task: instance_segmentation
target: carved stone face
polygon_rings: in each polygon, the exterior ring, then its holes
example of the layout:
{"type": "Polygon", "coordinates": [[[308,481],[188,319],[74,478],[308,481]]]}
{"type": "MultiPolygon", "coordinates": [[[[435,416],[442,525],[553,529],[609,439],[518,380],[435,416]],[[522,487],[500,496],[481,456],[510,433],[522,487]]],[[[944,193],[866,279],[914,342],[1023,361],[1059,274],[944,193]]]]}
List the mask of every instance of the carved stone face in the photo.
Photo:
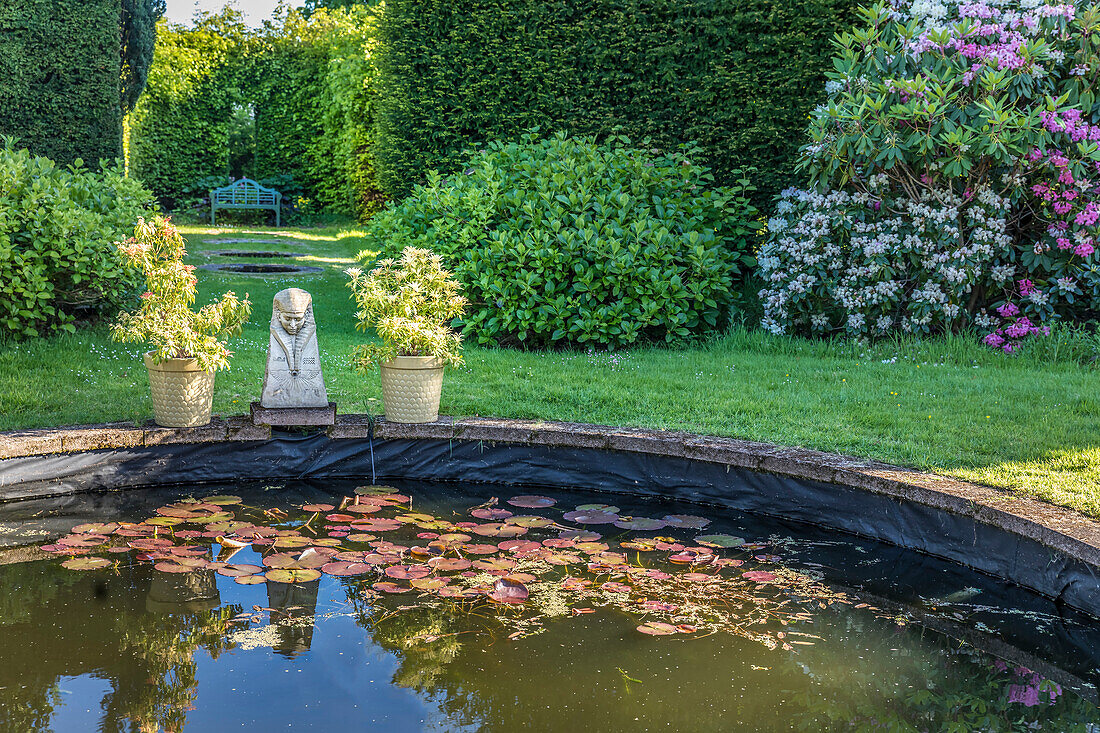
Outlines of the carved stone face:
{"type": "Polygon", "coordinates": [[[286,332],[291,335],[296,335],[302,326],[305,319],[305,312],[283,311],[280,310],[278,315],[280,323],[286,332]]]}

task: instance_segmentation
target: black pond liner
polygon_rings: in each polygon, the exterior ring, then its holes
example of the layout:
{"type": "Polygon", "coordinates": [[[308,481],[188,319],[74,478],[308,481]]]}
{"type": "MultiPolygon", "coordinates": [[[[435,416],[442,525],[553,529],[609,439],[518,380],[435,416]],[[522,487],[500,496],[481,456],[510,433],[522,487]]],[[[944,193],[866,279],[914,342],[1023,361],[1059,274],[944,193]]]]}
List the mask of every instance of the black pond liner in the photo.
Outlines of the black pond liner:
{"type": "Polygon", "coordinates": [[[232,263],[228,264],[209,264],[199,265],[200,269],[217,272],[228,272],[236,274],[317,274],[323,272],[322,268],[309,266],[302,266],[285,264],[245,263],[232,263]]]}
{"type": "Polygon", "coordinates": [[[304,253],[295,252],[261,251],[231,249],[225,250],[210,251],[206,254],[222,257],[265,258],[294,258],[303,257],[304,253]]]}
{"type": "Polygon", "coordinates": [[[716,526],[741,524],[731,531],[757,537],[796,535],[807,549],[807,567],[826,569],[827,582],[883,609],[895,608],[916,622],[1002,658],[1018,661],[1095,702],[1100,674],[1100,593],[1090,568],[1018,535],[943,511],[852,488],[768,474],[689,459],[595,449],[506,444],[475,441],[330,439],[327,435],[281,432],[268,441],[151,446],[0,459],[0,501],[0,522],[63,532],[74,524],[133,514],[140,505],[155,508],[174,492],[192,493],[196,484],[226,485],[235,493],[275,490],[288,503],[312,503],[348,491],[360,482],[398,483],[416,496],[484,493],[505,498],[510,490],[539,488],[558,495],[570,491],[614,493],[614,503],[645,517],[684,511],[681,501],[743,511],[740,517],[710,511],[716,526]],[[973,599],[949,600],[960,589],[974,590],[973,599]]]}

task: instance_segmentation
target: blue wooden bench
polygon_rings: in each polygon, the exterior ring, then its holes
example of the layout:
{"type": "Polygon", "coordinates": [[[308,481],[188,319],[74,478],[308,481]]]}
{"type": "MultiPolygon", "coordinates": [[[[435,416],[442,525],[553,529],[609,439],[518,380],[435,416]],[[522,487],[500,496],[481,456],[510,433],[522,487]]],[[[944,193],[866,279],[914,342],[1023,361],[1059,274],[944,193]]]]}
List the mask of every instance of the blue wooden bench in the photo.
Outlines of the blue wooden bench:
{"type": "Polygon", "coordinates": [[[273,189],[264,187],[252,179],[243,178],[228,185],[210,191],[212,226],[216,224],[216,210],[259,210],[270,209],[275,211],[276,217],[276,227],[280,226],[281,193],[273,189]]]}

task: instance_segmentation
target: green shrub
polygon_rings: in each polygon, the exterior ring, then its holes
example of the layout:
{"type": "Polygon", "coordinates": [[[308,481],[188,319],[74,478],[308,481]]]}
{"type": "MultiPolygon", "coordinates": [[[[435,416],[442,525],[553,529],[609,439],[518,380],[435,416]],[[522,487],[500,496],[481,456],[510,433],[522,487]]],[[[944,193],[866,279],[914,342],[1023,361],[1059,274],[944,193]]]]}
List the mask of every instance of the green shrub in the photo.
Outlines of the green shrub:
{"type": "Polygon", "coordinates": [[[369,234],[388,252],[395,253],[411,245],[441,252],[472,304],[463,330],[480,344],[498,343],[540,347],[580,344],[614,348],[651,340],[675,341],[719,327],[738,303],[742,274],[753,265],[749,252],[757,212],[747,200],[753,188],[742,176],[732,188],[714,188],[709,170],[695,162],[700,151],[687,146],[669,154],[633,149],[626,138],[616,137],[599,146],[590,138],[569,138],[561,134],[542,140],[529,133],[518,143],[492,143],[466,160],[464,172],[445,179],[435,172],[404,201],[373,217],[369,234]]]}
{"type": "Polygon", "coordinates": [[[25,0],[0,3],[0,133],[15,137],[19,145],[66,165],[79,158],[96,168],[100,160],[122,157],[122,113],[120,101],[120,22],[122,9],[120,0],[25,0]]]}
{"type": "Polygon", "coordinates": [[[404,196],[433,167],[447,173],[457,170],[466,146],[488,140],[512,140],[531,127],[603,136],[619,128],[634,140],[649,137],[666,150],[683,141],[696,141],[703,151],[700,161],[713,169],[719,184],[736,181],[740,166],[758,166],[759,206],[790,181],[786,173],[793,166],[809,109],[826,98],[823,89],[834,34],[854,23],[856,0],[662,0],[567,2],[536,0],[387,0],[379,28],[377,125],[379,178],[382,190],[394,197],[404,196]]]}
{"type": "Polygon", "coordinates": [[[30,155],[26,149],[16,150],[8,139],[0,150],[0,178],[5,184],[0,190],[0,283],[0,335],[41,336],[58,329],[73,331],[72,320],[93,315],[109,305],[116,305],[137,291],[136,273],[124,265],[114,243],[129,236],[135,223],[152,202],[151,194],[117,168],[108,168],[97,174],[78,166],[61,168],[48,159],[30,155]]]}

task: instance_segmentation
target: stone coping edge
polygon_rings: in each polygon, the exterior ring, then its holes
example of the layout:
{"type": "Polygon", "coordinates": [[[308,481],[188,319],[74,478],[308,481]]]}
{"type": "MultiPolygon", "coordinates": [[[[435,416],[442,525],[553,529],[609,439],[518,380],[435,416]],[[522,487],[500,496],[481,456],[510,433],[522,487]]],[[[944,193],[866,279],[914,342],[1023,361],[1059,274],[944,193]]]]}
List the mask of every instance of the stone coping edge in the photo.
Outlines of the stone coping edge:
{"type": "MultiPolygon", "coordinates": [[[[931,473],[836,454],[751,441],[678,432],[532,420],[471,417],[442,417],[434,423],[416,424],[393,423],[363,415],[339,415],[326,432],[332,440],[376,438],[382,440],[455,440],[620,451],[702,461],[738,468],[851,487],[961,515],[1035,541],[1100,570],[1100,522],[1077,512],[995,488],[974,484],[931,473]]],[[[171,428],[123,423],[17,431],[0,433],[0,459],[85,451],[177,444],[270,440],[271,427],[254,425],[247,415],[213,419],[209,425],[197,428],[171,428]]]]}

